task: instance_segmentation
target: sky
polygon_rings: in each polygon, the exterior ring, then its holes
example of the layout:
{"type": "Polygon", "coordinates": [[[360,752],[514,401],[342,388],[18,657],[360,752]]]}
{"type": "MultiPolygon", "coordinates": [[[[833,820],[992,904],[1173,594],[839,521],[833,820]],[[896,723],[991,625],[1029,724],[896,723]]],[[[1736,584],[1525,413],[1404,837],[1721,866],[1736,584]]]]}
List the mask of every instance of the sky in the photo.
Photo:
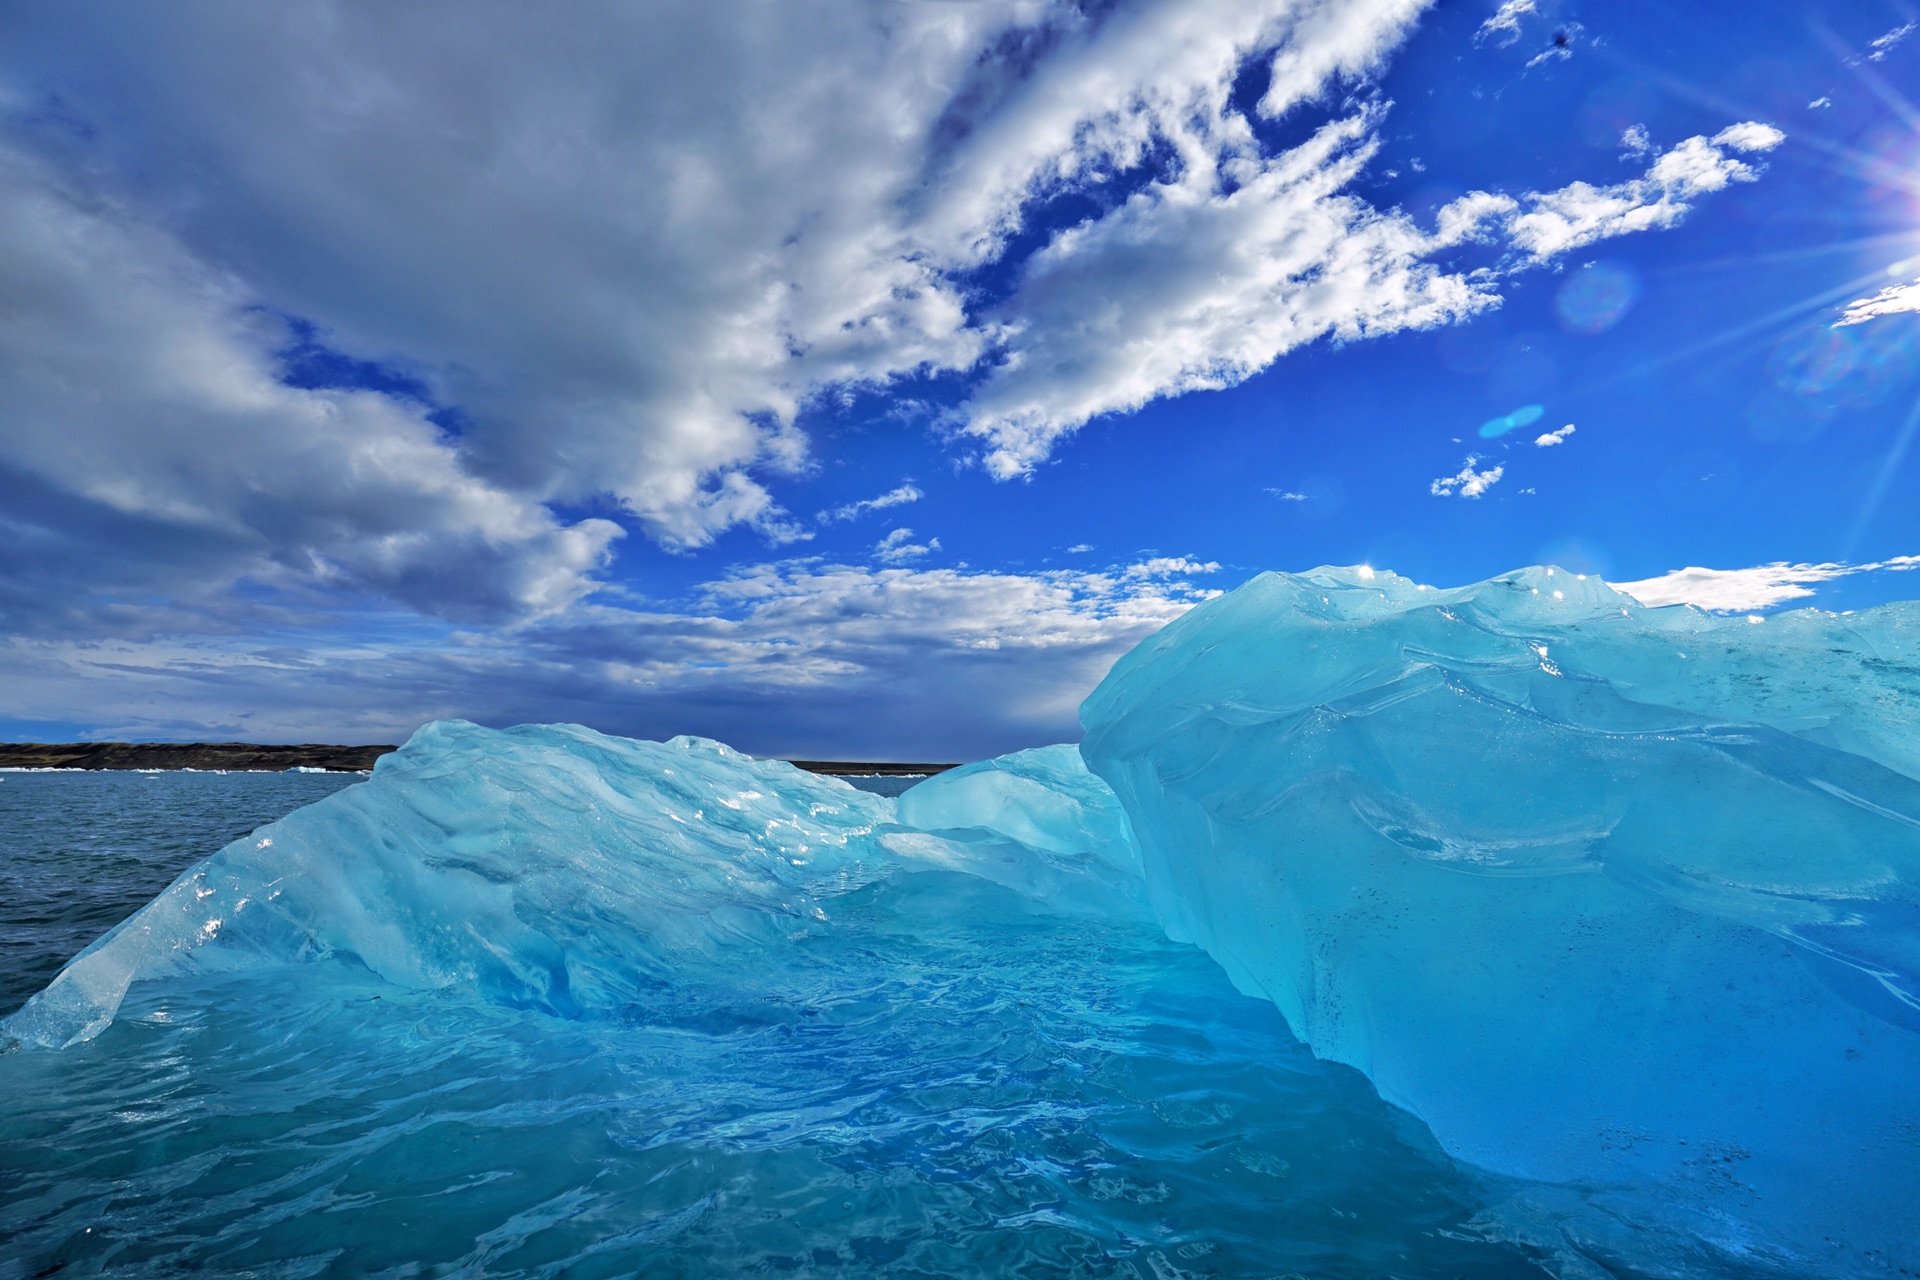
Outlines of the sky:
{"type": "Polygon", "coordinates": [[[1644,600],[1740,612],[1859,608],[1920,593],[1920,11],[1904,3],[1604,4],[1541,0],[814,0],[797,5],[678,0],[568,6],[337,3],[110,5],[71,0],[0,8],[0,738],[398,742],[425,720],[567,721],[646,738],[698,732],[762,755],[956,761],[1078,737],[1077,704],[1121,653],[1188,608],[1261,572],[1361,563],[1450,587],[1540,562],[1603,576],[1644,600]]]}

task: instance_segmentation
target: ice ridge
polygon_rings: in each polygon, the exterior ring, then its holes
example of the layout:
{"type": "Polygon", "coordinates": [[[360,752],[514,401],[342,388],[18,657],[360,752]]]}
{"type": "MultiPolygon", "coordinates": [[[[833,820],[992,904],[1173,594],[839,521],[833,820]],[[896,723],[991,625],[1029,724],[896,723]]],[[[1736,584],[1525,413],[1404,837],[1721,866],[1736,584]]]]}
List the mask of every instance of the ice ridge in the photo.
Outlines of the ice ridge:
{"type": "Polygon", "coordinates": [[[1841,617],[1809,610],[1753,622],[1681,607],[1646,609],[1595,579],[1542,567],[1443,592],[1365,568],[1264,576],[1192,611],[1124,657],[1082,707],[1085,759],[1116,791],[1139,839],[1150,900],[1173,936],[1202,944],[1246,990],[1271,998],[1316,1053],[1363,1069],[1385,1098],[1423,1118],[1450,1153],[1499,1174],[1588,1188],[1632,1222],[1674,1225],[1736,1258],[1834,1274],[1920,1264],[1920,799],[1914,727],[1920,704],[1920,615],[1908,604],[1841,617]]]}
{"type": "Polygon", "coordinates": [[[1357,1067],[1463,1162],[1524,1184],[1489,1227],[1566,1253],[1663,1273],[1873,1275],[1920,1268],[1920,605],[1904,604],[1842,616],[1807,610],[1753,620],[1639,605],[1595,579],[1540,567],[1445,592],[1358,567],[1261,577],[1190,612],[1124,657],[1083,705],[1084,743],[1017,753],[940,775],[892,801],[696,738],[634,743],[573,726],[427,725],[369,778],[221,850],[84,953],[0,1030],[8,1040],[53,1047],[96,1037],[135,984],[313,965],[593,1028],[651,1016],[707,984],[729,1009],[797,964],[812,942],[852,967],[869,943],[835,932],[838,917],[875,918],[876,900],[977,902],[986,879],[1055,914],[1160,929],[1206,949],[1242,990],[1271,1000],[1317,1056],[1357,1067]]]}
{"type": "Polygon", "coordinates": [[[824,901],[871,881],[884,854],[874,845],[874,829],[892,818],[892,802],[777,761],[756,761],[714,741],[684,736],[660,744],[609,737],[578,726],[526,726],[500,731],[452,720],[424,726],[401,750],[381,757],[367,783],[340,791],[218,851],[82,954],[4,1025],[9,1037],[50,1047],[89,1038],[109,1024],[132,982],[339,958],[362,966],[408,988],[470,987],[491,1002],[573,1016],[618,1008],[642,986],[674,981],[745,946],[773,943],[821,926],[824,901]]]}

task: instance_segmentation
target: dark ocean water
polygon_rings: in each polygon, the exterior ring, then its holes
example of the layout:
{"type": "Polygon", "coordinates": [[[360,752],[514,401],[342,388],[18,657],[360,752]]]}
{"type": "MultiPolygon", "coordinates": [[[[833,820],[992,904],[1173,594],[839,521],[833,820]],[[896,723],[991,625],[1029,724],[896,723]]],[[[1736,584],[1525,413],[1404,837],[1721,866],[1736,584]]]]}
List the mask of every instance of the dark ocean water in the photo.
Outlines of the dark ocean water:
{"type": "Polygon", "coordinates": [[[352,774],[71,771],[44,772],[0,771],[0,1017],[11,1013],[49,981],[68,959],[154,897],[191,864],[256,828],[360,780],[352,774]]]}
{"type": "MultiPolygon", "coordinates": [[[[1482,1224],[1494,1187],[1453,1165],[1418,1122],[1383,1103],[1357,1072],[1315,1061],[1269,1004],[1237,994],[1213,961],[1141,924],[1050,916],[1017,894],[969,876],[938,872],[875,885],[840,898],[832,931],[798,941],[753,973],[701,970],[642,994],[617,1018],[574,1020],[389,985],[353,964],[306,965],[134,988],[113,1025],[86,1044],[0,1056],[0,1277],[39,1275],[1002,1276],[1526,1277],[1543,1275],[1542,1256],[1482,1224]]],[[[206,852],[356,779],[322,775],[8,774],[0,785],[0,925],[9,1011],[79,950],[206,852]]]]}

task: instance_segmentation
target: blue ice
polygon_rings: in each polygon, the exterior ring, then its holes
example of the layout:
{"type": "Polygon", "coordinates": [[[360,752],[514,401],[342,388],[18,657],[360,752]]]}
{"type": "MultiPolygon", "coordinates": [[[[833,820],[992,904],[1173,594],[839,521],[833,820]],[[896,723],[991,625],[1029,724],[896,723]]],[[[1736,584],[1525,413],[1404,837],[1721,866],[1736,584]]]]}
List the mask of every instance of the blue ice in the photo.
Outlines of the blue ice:
{"type": "Polygon", "coordinates": [[[1272,1000],[1318,1055],[1360,1068],[1387,1100],[1422,1118],[1448,1152],[1484,1170],[1591,1192],[1583,1232],[1668,1230],[1738,1259],[1824,1275],[1920,1264],[1920,605],[1901,604],[1843,617],[1806,609],[1761,620],[1641,606],[1597,580],[1547,568],[1442,592],[1369,568],[1264,576],[1187,614],[1122,659],[1082,708],[1087,761],[1116,790],[1141,844],[1151,900],[1172,936],[1202,944],[1244,989],[1272,1000]]]}
{"type": "Polygon", "coordinates": [[[695,738],[636,743],[569,726],[430,725],[353,786],[218,851],[78,958],[4,1026],[4,1121],[0,1225],[40,1260],[300,1273],[432,1265],[473,1273],[709,1269],[1386,1274],[1882,1275],[1920,1262],[1920,605],[1751,619],[1642,607],[1595,579],[1539,568],[1444,592],[1363,568],[1264,576],[1191,612],[1120,660],[1081,710],[1087,738],[949,771],[890,800],[695,738]],[[110,1245],[87,1233],[102,1204],[144,1229],[110,1245]]]}

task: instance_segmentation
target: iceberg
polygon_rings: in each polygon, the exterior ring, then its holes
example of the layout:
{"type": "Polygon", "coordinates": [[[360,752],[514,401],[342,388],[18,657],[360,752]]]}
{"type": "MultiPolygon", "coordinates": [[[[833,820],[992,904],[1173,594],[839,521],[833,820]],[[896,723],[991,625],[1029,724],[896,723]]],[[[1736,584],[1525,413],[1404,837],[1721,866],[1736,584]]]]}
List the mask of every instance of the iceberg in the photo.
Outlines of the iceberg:
{"type": "Polygon", "coordinates": [[[1920,605],[1747,619],[1641,606],[1597,580],[1542,567],[1443,592],[1365,568],[1263,576],[1190,612],[1124,657],[1083,705],[1084,743],[1027,750],[943,773],[891,800],[697,737],[638,743],[571,726],[428,725],[353,785],[219,850],[71,962],[0,1030],[0,1232],[35,1267],[180,1273],[985,1272],[1366,1276],[1882,1276],[1920,1265],[1920,605]]]}
{"type": "Polygon", "coordinates": [[[902,804],[696,739],[637,744],[562,725],[493,730],[451,722],[427,727],[359,782],[215,853],[80,957],[2,1029],[0,1059],[0,1275],[1057,1275],[1403,1277],[1539,1280],[1527,1251],[1474,1229],[1478,1187],[1353,1071],[1315,1061],[1268,1003],[1240,995],[1202,952],[1170,941],[1146,914],[1116,798],[1063,746],[947,774],[902,804]]]}
{"type": "Polygon", "coordinates": [[[1149,920],[1137,846],[1128,819],[1112,789],[1090,772],[1076,747],[1063,745],[1022,751],[941,773],[905,791],[897,801],[897,823],[880,836],[882,845],[905,862],[944,867],[991,880],[1064,912],[1149,920]]]}
{"type": "Polygon", "coordinates": [[[868,882],[882,853],[873,843],[874,828],[892,817],[892,802],[778,761],[756,761],[710,739],[682,737],[658,744],[609,737],[577,726],[526,726],[499,732],[452,720],[430,724],[376,763],[368,783],[345,789],[225,847],[77,957],[4,1025],[10,1038],[46,1047],[92,1038],[108,1025],[133,982],[342,959],[400,986],[421,989],[462,986],[493,1002],[568,1016],[617,1008],[648,985],[677,980],[745,944],[785,942],[823,922],[822,901],[868,882]]]}
{"type": "Polygon", "coordinates": [[[1365,568],[1264,576],[1185,615],[1122,659],[1083,705],[1084,757],[1117,794],[1139,841],[1149,900],[1172,936],[1202,945],[1244,990],[1271,999],[1317,1055],[1360,1068],[1386,1099],[1423,1119],[1446,1150],[1477,1167],[1537,1184],[1580,1188],[1601,1211],[1573,1230],[1600,1233],[1603,1216],[1699,1243],[1736,1262],[1829,1276],[1920,1268],[1920,735],[1920,608],[1908,603],[1843,617],[1806,610],[1762,620],[1713,617],[1685,606],[1647,610],[1598,581],[1543,567],[1444,592],[1365,568]]]}

